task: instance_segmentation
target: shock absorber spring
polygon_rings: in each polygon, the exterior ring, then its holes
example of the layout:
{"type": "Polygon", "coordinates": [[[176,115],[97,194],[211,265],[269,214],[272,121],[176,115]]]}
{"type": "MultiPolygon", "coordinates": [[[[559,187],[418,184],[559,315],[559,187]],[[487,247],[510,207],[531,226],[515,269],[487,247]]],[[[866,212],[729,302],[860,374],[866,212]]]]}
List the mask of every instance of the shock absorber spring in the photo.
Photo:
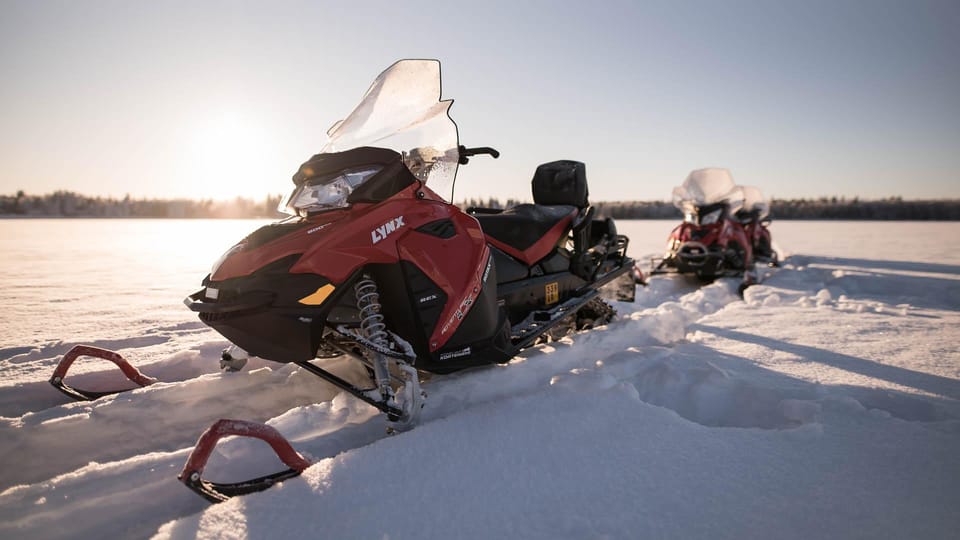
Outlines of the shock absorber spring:
{"type": "MultiPolygon", "coordinates": [[[[386,329],[381,312],[381,308],[376,282],[367,274],[363,274],[354,287],[360,318],[361,330],[365,338],[377,345],[385,348],[388,344],[386,329]]],[[[390,386],[389,370],[386,356],[372,350],[372,359],[375,381],[381,395],[385,399],[390,400],[393,396],[393,392],[390,386]]]]}
{"type": "Polygon", "coordinates": [[[354,287],[357,301],[357,307],[360,313],[360,324],[362,332],[367,339],[381,346],[387,346],[386,326],[383,322],[383,317],[376,283],[365,273],[354,287]]]}

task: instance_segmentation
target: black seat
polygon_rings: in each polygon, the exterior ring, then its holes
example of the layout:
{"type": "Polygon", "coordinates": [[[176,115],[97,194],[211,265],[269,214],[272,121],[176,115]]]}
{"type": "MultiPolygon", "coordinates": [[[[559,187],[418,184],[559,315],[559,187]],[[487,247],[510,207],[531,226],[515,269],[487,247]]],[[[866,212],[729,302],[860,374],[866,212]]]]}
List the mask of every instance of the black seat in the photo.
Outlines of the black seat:
{"type": "Polygon", "coordinates": [[[589,236],[590,218],[593,214],[588,202],[588,191],[584,163],[570,160],[561,160],[538,165],[531,183],[535,204],[522,204],[497,213],[490,209],[475,209],[471,212],[478,221],[492,245],[530,266],[547,256],[576,223],[575,236],[589,236]]]}
{"type": "Polygon", "coordinates": [[[530,265],[535,263],[552,250],[562,236],[566,234],[579,211],[578,207],[567,205],[551,205],[521,204],[496,214],[477,214],[473,216],[479,221],[485,234],[498,248],[530,265]]]}

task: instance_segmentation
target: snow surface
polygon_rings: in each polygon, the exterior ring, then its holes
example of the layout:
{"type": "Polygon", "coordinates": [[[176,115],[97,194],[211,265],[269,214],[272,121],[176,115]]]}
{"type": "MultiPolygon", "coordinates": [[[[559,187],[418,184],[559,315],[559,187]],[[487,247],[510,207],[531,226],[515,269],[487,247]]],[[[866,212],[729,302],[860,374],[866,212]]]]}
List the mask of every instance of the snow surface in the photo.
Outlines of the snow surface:
{"type": "MultiPolygon", "coordinates": [[[[221,373],[216,362],[224,341],[180,305],[220,253],[259,224],[248,221],[0,220],[0,523],[0,538],[493,538],[955,538],[960,526],[960,351],[960,223],[774,222],[774,241],[788,260],[740,299],[731,280],[703,286],[680,277],[657,276],[633,304],[617,303],[618,317],[611,325],[527,350],[509,364],[430,378],[423,386],[429,396],[420,427],[388,437],[382,415],[298,368],[254,359],[241,373],[221,373]],[[220,417],[265,421],[289,438],[295,448],[316,463],[302,475],[270,490],[211,506],[175,480],[200,432],[220,417]],[[78,342],[114,348],[161,383],[92,402],[73,403],[46,383],[61,354],[78,342]]],[[[220,442],[204,474],[211,480],[235,481],[283,468],[262,441],[234,438],[220,442]]],[[[674,221],[618,222],[638,260],[660,253],[674,221]]],[[[104,361],[79,360],[67,380],[82,388],[107,388],[122,383],[104,361]]],[[[345,358],[321,361],[343,377],[360,382],[365,372],[345,358]]]]}

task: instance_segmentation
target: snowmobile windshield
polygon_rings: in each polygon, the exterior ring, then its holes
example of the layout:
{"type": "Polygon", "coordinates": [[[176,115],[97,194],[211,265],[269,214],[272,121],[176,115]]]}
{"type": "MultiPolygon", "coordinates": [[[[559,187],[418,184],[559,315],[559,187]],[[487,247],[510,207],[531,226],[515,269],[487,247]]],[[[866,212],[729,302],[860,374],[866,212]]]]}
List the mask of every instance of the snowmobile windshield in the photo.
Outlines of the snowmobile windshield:
{"type": "Polygon", "coordinates": [[[756,214],[756,219],[761,220],[769,215],[770,206],[768,201],[764,198],[760,189],[754,186],[740,186],[744,197],[743,210],[756,214]]]}
{"type": "Polygon", "coordinates": [[[675,206],[683,211],[685,216],[698,213],[699,208],[719,203],[727,203],[729,212],[734,213],[742,207],[744,196],[742,190],[734,184],[731,174],[727,169],[709,168],[696,170],[690,173],[684,182],[673,190],[673,202],[675,206]]]}
{"type": "Polygon", "coordinates": [[[459,160],[457,126],[447,114],[453,100],[441,100],[440,62],[436,60],[400,60],[378,76],[354,110],[344,119],[334,124],[327,132],[328,140],[320,153],[340,152],[363,146],[388,148],[399,152],[409,170],[438,194],[450,202],[459,160]]]}

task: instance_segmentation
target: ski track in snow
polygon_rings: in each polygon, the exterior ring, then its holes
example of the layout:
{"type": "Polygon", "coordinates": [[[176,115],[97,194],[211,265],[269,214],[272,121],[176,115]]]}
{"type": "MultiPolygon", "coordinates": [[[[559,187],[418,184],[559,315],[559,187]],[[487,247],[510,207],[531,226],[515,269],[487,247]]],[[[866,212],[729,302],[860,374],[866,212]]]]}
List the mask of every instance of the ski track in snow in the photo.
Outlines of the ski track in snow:
{"type": "MultiPolygon", "coordinates": [[[[220,417],[265,421],[280,414],[269,423],[286,435],[301,453],[319,460],[385,438],[385,419],[374,410],[344,395],[334,402],[335,388],[298,368],[255,359],[240,373],[210,373],[184,382],[161,383],[92,402],[71,402],[53,390],[53,399],[67,402],[47,409],[52,387],[44,380],[14,389],[22,407],[36,409],[16,418],[0,418],[0,456],[20,456],[21,467],[6,474],[0,485],[8,489],[0,495],[0,528],[33,526],[39,518],[33,514],[24,521],[12,519],[40,500],[46,508],[60,507],[48,514],[71,524],[61,531],[55,522],[43,527],[46,535],[71,537],[84,530],[94,533],[113,519],[107,511],[88,516],[86,498],[49,496],[55,492],[93,493],[100,486],[121,483],[129,486],[101,504],[129,505],[130,500],[150,501],[149,507],[171,509],[169,514],[154,512],[137,520],[137,528],[126,532],[137,537],[172,519],[203,508],[206,504],[174,479],[201,430],[220,417]],[[179,414],[184,406],[197,414],[179,414]],[[45,394],[31,400],[29,394],[45,394]],[[25,482],[33,485],[10,488],[25,482]],[[27,430],[28,437],[15,436],[27,430]]],[[[448,416],[481,404],[541,390],[556,375],[592,364],[582,357],[582,347],[590,347],[598,356],[623,348],[623,340],[606,337],[609,328],[529,349],[506,366],[492,366],[434,378],[423,385],[429,396],[423,423],[448,416]]],[[[648,292],[641,289],[637,306],[619,303],[617,308],[629,310],[620,324],[640,330],[694,320],[736,299],[736,282],[727,281],[698,289],[698,284],[683,277],[657,281],[648,292]]],[[[259,441],[239,440],[221,444],[209,463],[208,474],[225,474],[231,480],[272,472],[281,466],[259,441]]],[[[217,366],[216,358],[223,342],[204,347],[205,354],[181,353],[171,362],[217,366]]],[[[201,372],[200,368],[142,366],[142,371],[163,380],[201,372]]],[[[633,345],[662,344],[684,336],[681,328],[640,339],[626,338],[633,345]]],[[[335,359],[331,370],[343,376],[353,375],[358,382],[366,375],[351,360],[335,359]]],[[[112,372],[94,372],[70,380],[78,387],[100,387],[112,372]]],[[[633,328],[625,328],[624,337],[633,333],[633,328]]]]}
{"type": "MultiPolygon", "coordinates": [[[[0,537],[74,538],[88,535],[131,538],[300,537],[307,535],[335,538],[644,537],[728,538],[893,537],[949,538],[958,528],[960,470],[950,465],[960,450],[960,374],[954,329],[960,322],[960,265],[796,255],[739,300],[733,279],[705,286],[678,276],[656,277],[634,304],[616,303],[618,318],[610,325],[526,350],[508,364],[433,377],[423,384],[428,398],[421,425],[409,433],[386,437],[384,419],[376,411],[295,367],[253,359],[241,373],[220,373],[216,364],[223,341],[197,322],[170,322],[125,339],[92,341],[94,345],[117,348],[144,372],[165,382],[92,402],[72,403],[37,375],[0,386],[0,537]],[[316,463],[301,476],[269,490],[211,507],[175,479],[201,431],[219,417],[265,421],[285,435],[297,450],[316,463]],[[421,512],[432,507],[454,513],[441,520],[424,520],[421,512]]],[[[260,441],[231,438],[219,444],[204,474],[211,480],[234,481],[276,471],[283,466],[260,441]]],[[[41,346],[0,348],[0,359],[48,376],[58,358],[75,343],[48,342],[41,346]]],[[[121,383],[114,372],[79,363],[69,382],[83,388],[107,388],[121,383]]],[[[355,363],[342,358],[321,361],[339,375],[359,382],[366,374],[355,363]]]]}

